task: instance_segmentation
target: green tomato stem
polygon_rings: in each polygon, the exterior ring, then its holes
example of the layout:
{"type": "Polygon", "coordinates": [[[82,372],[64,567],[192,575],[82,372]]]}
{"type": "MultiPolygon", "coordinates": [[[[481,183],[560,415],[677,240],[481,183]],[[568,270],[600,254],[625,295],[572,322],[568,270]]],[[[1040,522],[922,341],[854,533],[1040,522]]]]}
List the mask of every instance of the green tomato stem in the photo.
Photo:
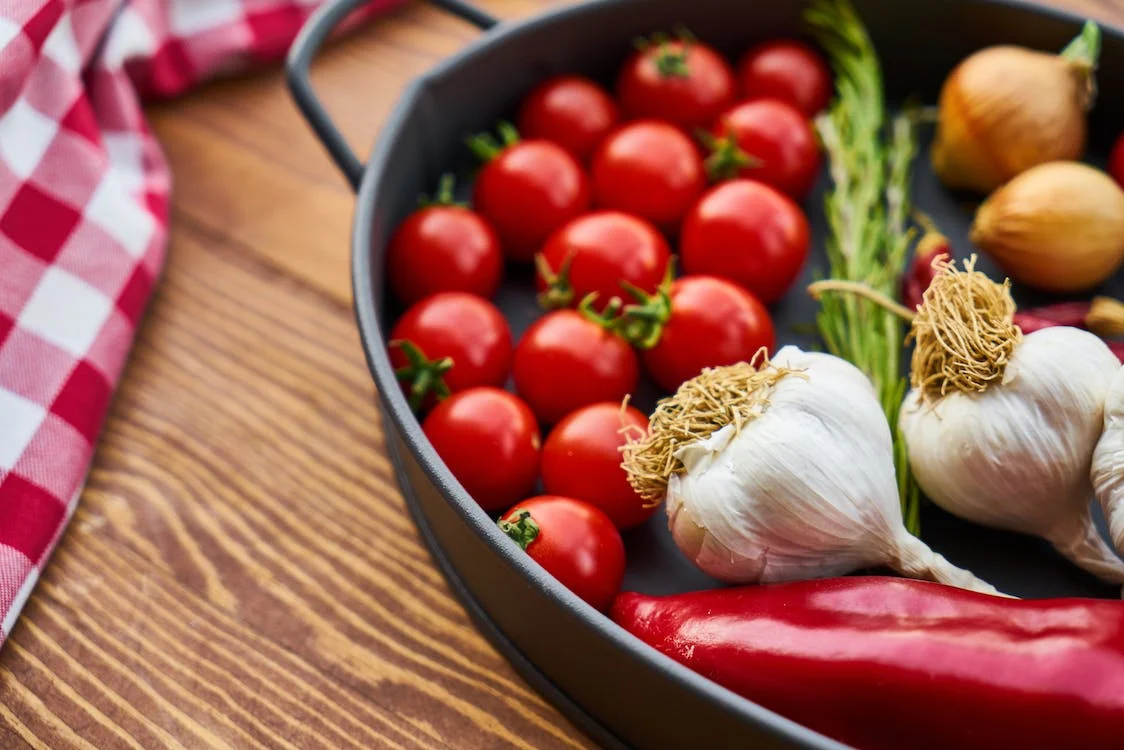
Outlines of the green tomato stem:
{"type": "Polygon", "coordinates": [[[531,516],[530,511],[522,510],[516,516],[514,522],[501,519],[498,523],[499,528],[519,545],[521,549],[526,550],[531,543],[537,538],[541,529],[531,516]]]}

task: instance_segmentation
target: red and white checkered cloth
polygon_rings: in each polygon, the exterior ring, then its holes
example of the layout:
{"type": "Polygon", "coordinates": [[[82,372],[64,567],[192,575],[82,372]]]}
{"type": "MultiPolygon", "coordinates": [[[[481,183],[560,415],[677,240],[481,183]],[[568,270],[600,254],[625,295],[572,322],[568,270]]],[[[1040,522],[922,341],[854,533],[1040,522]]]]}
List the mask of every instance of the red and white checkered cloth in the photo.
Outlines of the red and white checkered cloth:
{"type": "MultiPolygon", "coordinates": [[[[141,96],[173,96],[212,74],[250,63],[279,59],[318,0],[0,0],[0,644],[6,638],[77,502],[112,391],[120,375],[137,326],[162,265],[167,234],[170,175],[159,146],[146,125],[140,103],[141,96]]],[[[373,0],[362,15],[384,10],[399,0],[373,0]]]]}

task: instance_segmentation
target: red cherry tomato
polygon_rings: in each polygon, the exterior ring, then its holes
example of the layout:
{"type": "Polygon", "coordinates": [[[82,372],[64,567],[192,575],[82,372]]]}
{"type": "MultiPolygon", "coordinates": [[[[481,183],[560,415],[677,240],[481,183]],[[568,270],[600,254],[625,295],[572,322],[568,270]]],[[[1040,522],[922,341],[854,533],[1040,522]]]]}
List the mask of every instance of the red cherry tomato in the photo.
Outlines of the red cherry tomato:
{"type": "Polygon", "coordinates": [[[768,312],[758,299],[737,285],[717,277],[703,276],[686,276],[674,282],[665,298],[653,300],[651,304],[664,308],[664,322],[654,345],[642,352],[643,361],[654,379],[665,391],[674,391],[686,380],[695,376],[704,368],[721,366],[751,360],[763,346],[771,351],[775,345],[775,332],[768,312]]]}
{"type": "Polygon", "coordinates": [[[516,346],[513,368],[516,391],[525,399],[541,422],[548,424],[556,423],[570,412],[588,404],[603,401],[619,402],[636,387],[639,368],[635,353],[627,342],[581,312],[574,310],[559,310],[547,314],[529,328],[516,346]]]}
{"type": "Polygon", "coordinates": [[[437,405],[423,423],[423,430],[432,445],[451,472],[483,509],[491,511],[509,507],[531,491],[538,477],[540,461],[541,436],[533,415],[525,403],[513,394],[496,388],[480,387],[458,393],[437,405]]]}
{"type": "Polygon", "coordinates": [[[617,105],[605,90],[590,79],[577,76],[560,76],[548,80],[537,87],[523,102],[518,119],[518,129],[527,139],[542,139],[554,142],[583,162],[590,157],[598,145],[617,123],[619,116],[617,105]]]}
{"type": "Polygon", "coordinates": [[[595,155],[592,165],[594,201],[597,206],[631,213],[664,228],[675,227],[706,186],[706,175],[702,159],[694,143],[679,129],[664,122],[646,120],[625,125],[605,139],[595,155]]]}
{"type": "Polygon", "coordinates": [[[752,292],[765,304],[772,304],[781,298],[798,276],[808,256],[810,237],[808,223],[800,208],[789,198],[771,187],[752,180],[739,179],[720,184],[704,195],[684,220],[679,243],[684,271],[689,274],[707,274],[730,279],[752,292]]]}
{"type": "Polygon", "coordinates": [[[1124,188],[1124,134],[1122,134],[1117,141],[1111,155],[1109,165],[1109,174],[1124,188]]]}
{"type": "Polygon", "coordinates": [[[433,395],[440,397],[473,387],[503,385],[510,371],[512,356],[512,338],[506,320],[496,307],[484,299],[462,292],[445,292],[428,297],[407,310],[390,332],[389,356],[415,411],[431,405],[433,395]]]}
{"type": "Polygon", "coordinates": [[[796,200],[804,200],[819,174],[820,162],[818,143],[808,119],[791,105],[776,99],[762,99],[741,104],[725,112],[719,119],[714,129],[713,152],[706,163],[711,179],[727,179],[739,176],[752,178],[775,187],[796,200]]]}
{"type": "Polygon", "coordinates": [[[551,233],[567,221],[584,212],[589,207],[589,189],[585,173],[573,156],[556,144],[545,140],[520,141],[513,127],[501,129],[504,139],[504,145],[477,138],[470,142],[479,155],[490,159],[478,175],[474,189],[474,207],[490,223],[500,238],[502,248],[507,257],[516,261],[530,261],[551,233]]]}
{"type": "Polygon", "coordinates": [[[596,308],[601,309],[613,296],[622,297],[622,282],[626,282],[650,293],[655,292],[664,276],[670,256],[668,244],[655,227],[640,218],[617,211],[596,211],[573,220],[554,233],[544,247],[538,265],[537,284],[542,302],[549,307],[565,307],[581,301],[590,293],[598,293],[596,308]]]}
{"type": "Polygon", "coordinates": [[[623,428],[636,437],[642,436],[648,426],[648,418],[634,407],[628,407],[622,411],[621,403],[594,403],[573,412],[556,425],[547,438],[543,446],[542,473],[543,485],[546,492],[581,499],[603,510],[618,528],[626,529],[644,522],[654,513],[656,506],[645,507],[645,501],[637,495],[628,482],[619,449],[630,439],[623,428]]]}
{"type": "Polygon", "coordinates": [[[725,59],[711,47],[692,40],[665,40],[650,44],[627,60],[618,76],[617,95],[625,115],[630,118],[652,118],[667,121],[688,130],[710,126],[714,119],[734,101],[735,81],[732,69],[725,59]]]}
{"type": "Polygon", "coordinates": [[[595,608],[603,611],[607,609],[621,588],[625,565],[624,547],[619,533],[605,513],[589,504],[572,498],[546,495],[522,501],[500,519],[500,527],[549,573],[576,595],[595,608]]]}
{"type": "Polygon", "coordinates": [[[742,96],[747,99],[776,98],[789,102],[807,116],[812,117],[828,106],[833,92],[833,80],[831,72],[824,60],[815,50],[804,43],[792,40],[779,40],[758,45],[749,50],[739,62],[737,77],[742,96]]]}
{"type": "Polygon", "coordinates": [[[410,305],[432,294],[449,291],[460,291],[490,298],[498,288],[502,272],[502,259],[498,237],[485,220],[474,212],[453,202],[451,175],[442,179],[441,187],[435,202],[412,213],[398,228],[391,239],[387,253],[388,272],[391,288],[403,303],[410,305]]]}

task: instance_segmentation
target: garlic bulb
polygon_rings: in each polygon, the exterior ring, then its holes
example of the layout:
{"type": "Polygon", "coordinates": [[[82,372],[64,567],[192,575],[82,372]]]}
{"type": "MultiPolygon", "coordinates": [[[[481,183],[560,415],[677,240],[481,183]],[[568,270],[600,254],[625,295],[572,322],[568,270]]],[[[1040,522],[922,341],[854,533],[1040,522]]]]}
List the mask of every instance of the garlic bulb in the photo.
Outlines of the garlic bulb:
{"type": "Polygon", "coordinates": [[[1093,101],[1095,67],[1100,49],[1100,30],[1094,23],[1087,23],[1081,35],[1058,56],[1013,46],[996,46],[979,51],[961,62],[944,83],[939,100],[937,132],[931,154],[932,166],[946,187],[988,193],[1030,167],[1051,161],[1080,159],[1085,149],[1087,131],[1086,114],[1093,101]]]}
{"type": "Polygon", "coordinates": [[[1117,550],[1124,552],[1124,368],[1118,368],[1105,401],[1103,431],[1094,453],[1092,468],[1092,480],[1096,494],[1109,524],[1110,535],[1117,550]]]}
{"type": "Polygon", "coordinates": [[[635,489],[654,502],[666,497],[670,529],[679,548],[706,573],[732,583],[775,582],[838,575],[865,567],[885,565],[911,576],[996,594],[994,588],[948,562],[906,531],[901,515],[889,427],[870,380],[851,364],[831,355],[805,352],[790,346],[780,350],[772,362],[756,367],[747,363],[708,370],[682,386],[673,398],[663,400],[653,415],[646,439],[626,446],[624,464],[635,489]]]}
{"type": "Polygon", "coordinates": [[[1124,191],[1104,172],[1077,162],[1052,162],[1026,171],[992,194],[978,210],[971,232],[972,242],[997,261],[1012,278],[1036,288],[1057,292],[1076,292],[1099,285],[1113,274],[1124,260],[1124,191]]]}
{"type": "Polygon", "coordinates": [[[1007,286],[997,284],[973,269],[971,260],[962,272],[946,264],[934,280],[912,325],[916,345],[911,374],[912,388],[901,410],[899,424],[907,444],[911,467],[921,489],[933,502],[953,514],[983,525],[1045,537],[1066,557],[1110,582],[1124,583],[1124,563],[1096,532],[1090,513],[1091,486],[1089,468],[1102,425],[1102,411],[1110,381],[1121,365],[1103,341],[1090,333],[1071,327],[1045,328],[1023,337],[1012,321],[1014,306],[1007,286]]]}

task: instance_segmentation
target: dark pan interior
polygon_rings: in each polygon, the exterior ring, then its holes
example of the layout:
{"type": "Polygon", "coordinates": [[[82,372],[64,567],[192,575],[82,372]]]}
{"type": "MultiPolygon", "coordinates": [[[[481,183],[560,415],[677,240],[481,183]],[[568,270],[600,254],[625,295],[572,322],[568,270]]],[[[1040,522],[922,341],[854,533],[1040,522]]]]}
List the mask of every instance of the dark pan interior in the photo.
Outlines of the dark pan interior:
{"type": "MultiPolygon", "coordinates": [[[[391,226],[409,211],[417,194],[432,189],[442,171],[455,170],[465,198],[474,163],[463,143],[464,134],[490,129],[501,118],[512,118],[519,99],[538,81],[558,72],[582,72],[611,85],[613,73],[629,51],[634,37],[683,23],[701,39],[716,44],[733,58],[753,42],[799,31],[799,2],[737,3],[714,0],[688,3],[625,1],[599,8],[597,24],[552,24],[545,46],[515,45],[468,64],[444,65],[423,81],[416,118],[410,124],[420,130],[421,160],[408,181],[396,185],[397,197],[388,214],[391,226]]],[[[890,98],[896,101],[911,96],[933,103],[944,75],[965,53],[989,43],[1017,42],[1045,49],[1060,49],[1078,29],[1051,18],[1022,15],[1009,8],[940,1],[925,3],[859,3],[884,61],[890,98]],[[1017,24],[1006,19],[1013,15],[1021,19],[1017,24]]],[[[970,569],[1012,594],[1038,597],[1066,595],[1115,596],[1119,592],[1062,560],[1045,541],[983,529],[927,505],[923,517],[923,538],[953,562],[970,569]]],[[[683,558],[670,539],[663,514],[658,512],[646,526],[626,534],[629,565],[625,587],[652,593],[668,593],[718,585],[683,558]]],[[[814,255],[802,278],[782,302],[772,308],[781,342],[809,346],[815,342],[792,329],[813,321],[816,305],[799,290],[825,262],[821,247],[826,228],[821,207],[828,180],[824,174],[805,205],[814,233],[814,255]]],[[[933,217],[963,255],[970,251],[967,233],[976,199],[946,193],[923,158],[919,158],[914,186],[917,205],[933,217]]],[[[1110,74],[1124,72],[1118,49],[1108,48],[1102,69],[1101,99],[1095,112],[1095,136],[1089,155],[1094,163],[1105,162],[1114,125],[1124,130],[1124,114],[1110,74]]],[[[508,317],[516,337],[541,313],[536,304],[528,268],[508,267],[506,282],[496,301],[508,317]]],[[[386,326],[399,313],[390,295],[383,295],[386,326]]],[[[657,394],[647,383],[638,405],[649,407],[657,394]]],[[[1020,303],[1046,302],[1041,295],[1021,294],[1020,303]]],[[[1120,294],[1124,281],[1117,277],[1105,292],[1120,294]]]]}
{"type": "MultiPolygon", "coordinates": [[[[733,57],[757,41],[800,34],[803,2],[779,0],[600,0],[511,27],[500,26],[460,55],[446,61],[409,88],[384,133],[360,192],[355,235],[356,305],[364,341],[392,431],[400,433],[414,491],[439,493],[462,524],[457,532],[482,536],[489,550],[528,580],[537,592],[570,612],[580,624],[620,638],[613,625],[581,606],[490,528],[490,522],[437,461],[392,381],[383,337],[399,311],[383,283],[382,258],[389,232],[414,208],[417,195],[432,190],[443,171],[458,172],[463,192],[474,167],[463,136],[491,128],[499,118],[511,118],[520,99],[535,83],[554,73],[580,72],[609,83],[635,37],[680,24],[733,57]]],[[[932,104],[943,78],[966,54],[990,43],[1016,43],[1046,50],[1060,49],[1079,31],[1079,20],[1018,4],[961,0],[855,0],[883,60],[890,101],[899,102],[910,96],[932,104]]],[[[922,515],[922,537],[936,550],[1012,594],[1027,597],[1075,595],[1117,597],[1120,593],[1063,560],[1044,541],[975,527],[927,505],[922,515]]],[[[687,562],[672,543],[661,511],[645,526],[624,535],[629,554],[625,588],[661,594],[718,585],[687,562]]],[[[1093,115],[1089,162],[1103,166],[1111,140],[1124,123],[1124,41],[1107,29],[1099,81],[1102,94],[1093,115]]],[[[947,193],[937,182],[924,155],[930,133],[926,132],[914,182],[915,204],[933,217],[949,237],[961,258],[970,252],[967,233],[976,199],[947,193]]],[[[823,176],[805,206],[814,232],[813,255],[802,280],[773,311],[780,343],[813,344],[791,328],[813,321],[816,305],[799,290],[825,262],[821,245],[826,230],[821,208],[826,180],[823,176]]],[[[537,314],[529,269],[511,268],[497,300],[518,336],[537,314]]],[[[828,746],[780,727],[771,736],[807,746],[828,746]]],[[[1118,275],[1102,292],[1124,296],[1124,280],[1118,275]]],[[[639,403],[649,407],[657,395],[648,385],[639,403]]],[[[1021,303],[1040,303],[1048,299],[1018,292],[1021,303]]],[[[683,681],[683,675],[661,664],[662,676],[683,681]]],[[[613,724],[606,707],[599,721],[613,724]]]]}

